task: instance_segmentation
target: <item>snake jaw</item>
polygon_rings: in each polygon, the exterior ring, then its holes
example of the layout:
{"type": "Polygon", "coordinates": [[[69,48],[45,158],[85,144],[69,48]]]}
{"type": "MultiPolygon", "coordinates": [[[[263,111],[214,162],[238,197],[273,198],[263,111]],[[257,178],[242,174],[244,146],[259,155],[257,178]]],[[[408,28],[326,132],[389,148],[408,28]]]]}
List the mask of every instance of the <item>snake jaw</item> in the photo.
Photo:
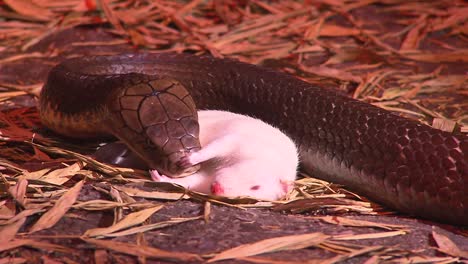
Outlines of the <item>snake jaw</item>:
{"type": "Polygon", "coordinates": [[[187,161],[189,156],[194,150],[189,151],[181,151],[173,153],[166,158],[166,170],[164,174],[172,178],[178,178],[185,177],[192,174],[196,173],[200,168],[200,164],[192,164],[187,161]]]}

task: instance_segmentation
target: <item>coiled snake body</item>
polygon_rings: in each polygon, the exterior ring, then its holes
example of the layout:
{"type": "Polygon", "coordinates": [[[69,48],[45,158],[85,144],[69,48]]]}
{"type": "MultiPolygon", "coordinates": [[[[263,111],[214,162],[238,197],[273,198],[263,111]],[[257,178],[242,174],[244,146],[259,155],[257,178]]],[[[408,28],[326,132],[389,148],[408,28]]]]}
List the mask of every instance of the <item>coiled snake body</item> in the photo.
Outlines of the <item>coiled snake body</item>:
{"type": "Polygon", "coordinates": [[[78,137],[112,134],[124,141],[152,167],[174,176],[193,172],[194,168],[186,168],[180,164],[186,154],[199,148],[197,119],[195,105],[201,109],[221,109],[257,117],[282,129],[298,144],[302,169],[309,174],[344,185],[357,192],[397,210],[424,218],[460,225],[468,225],[468,137],[444,132],[405,118],[400,117],[377,107],[352,99],[333,91],[321,89],[289,75],[232,60],[179,54],[132,54],[127,55],[92,57],[67,60],[52,69],[40,98],[41,117],[45,125],[61,134],[78,137]],[[184,88],[188,90],[193,100],[184,88]]]}

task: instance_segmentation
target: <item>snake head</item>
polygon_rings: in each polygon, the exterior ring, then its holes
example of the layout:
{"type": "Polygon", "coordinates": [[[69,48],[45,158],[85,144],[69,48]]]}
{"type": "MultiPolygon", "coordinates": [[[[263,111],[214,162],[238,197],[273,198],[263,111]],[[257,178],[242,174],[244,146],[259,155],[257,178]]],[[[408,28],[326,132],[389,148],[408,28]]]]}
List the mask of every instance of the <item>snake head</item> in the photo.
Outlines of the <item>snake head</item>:
{"type": "Polygon", "coordinates": [[[123,141],[139,156],[147,163],[150,168],[170,177],[183,177],[198,171],[199,166],[188,166],[182,162],[191,153],[200,150],[198,115],[195,104],[185,87],[175,80],[164,78],[152,78],[146,75],[132,75],[132,83],[120,94],[110,104],[112,133],[123,141]]]}

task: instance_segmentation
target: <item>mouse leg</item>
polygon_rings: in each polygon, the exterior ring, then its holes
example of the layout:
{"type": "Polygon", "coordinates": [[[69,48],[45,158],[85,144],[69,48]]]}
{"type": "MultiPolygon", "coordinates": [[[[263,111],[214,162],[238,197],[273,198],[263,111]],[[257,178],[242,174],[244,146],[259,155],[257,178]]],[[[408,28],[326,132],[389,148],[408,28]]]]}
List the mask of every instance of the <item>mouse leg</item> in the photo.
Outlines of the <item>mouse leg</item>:
{"type": "Polygon", "coordinates": [[[185,166],[192,166],[211,159],[215,158],[226,157],[236,149],[237,143],[239,139],[234,135],[226,135],[219,138],[209,143],[201,148],[201,150],[194,152],[189,155],[182,161],[185,166]]]}
{"type": "Polygon", "coordinates": [[[152,180],[158,182],[165,182],[174,183],[187,187],[184,183],[184,179],[182,178],[172,178],[165,175],[161,174],[156,170],[151,170],[150,173],[152,180]]]}
{"type": "Polygon", "coordinates": [[[156,170],[150,170],[151,179],[154,181],[160,182],[164,182],[168,181],[169,177],[166,176],[161,174],[156,170]]]}
{"type": "Polygon", "coordinates": [[[150,173],[153,181],[160,182],[165,182],[177,184],[182,186],[190,190],[207,194],[211,193],[210,192],[210,187],[213,181],[213,177],[206,175],[202,173],[197,173],[181,178],[171,178],[167,176],[161,174],[155,170],[151,170],[150,173]]]}

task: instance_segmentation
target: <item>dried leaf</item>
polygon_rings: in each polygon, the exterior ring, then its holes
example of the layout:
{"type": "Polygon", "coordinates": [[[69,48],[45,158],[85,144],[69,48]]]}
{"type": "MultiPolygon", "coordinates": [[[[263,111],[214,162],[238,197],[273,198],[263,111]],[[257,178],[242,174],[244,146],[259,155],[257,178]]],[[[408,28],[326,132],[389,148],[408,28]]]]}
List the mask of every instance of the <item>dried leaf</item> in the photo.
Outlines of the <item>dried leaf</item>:
{"type": "Polygon", "coordinates": [[[306,72],[315,74],[321,76],[333,78],[344,81],[349,81],[358,83],[362,82],[362,81],[361,77],[353,75],[352,73],[346,72],[341,70],[328,67],[324,66],[308,66],[300,65],[299,68],[304,71],[306,72]]]}
{"type": "Polygon", "coordinates": [[[157,223],[144,225],[128,229],[123,231],[104,234],[103,234],[99,236],[106,237],[116,237],[125,236],[129,235],[142,233],[153,230],[163,228],[170,226],[176,225],[178,224],[201,219],[201,217],[190,217],[188,218],[173,218],[169,220],[160,222],[157,223]]]}
{"type": "Polygon", "coordinates": [[[427,24],[425,20],[426,20],[427,15],[423,14],[415,23],[412,28],[408,33],[406,37],[402,43],[400,49],[400,51],[407,50],[413,50],[418,49],[420,41],[424,38],[425,33],[423,30],[426,26],[427,24]]]}
{"type": "Polygon", "coordinates": [[[43,83],[40,83],[28,85],[23,85],[7,83],[0,83],[0,87],[5,87],[5,88],[17,90],[19,92],[14,92],[18,94],[18,95],[22,95],[19,93],[34,95],[32,96],[38,97],[43,85],[43,83]]]}
{"type": "Polygon", "coordinates": [[[279,237],[267,239],[252,243],[243,245],[230,249],[229,249],[217,254],[212,258],[207,261],[208,263],[223,260],[231,259],[235,259],[267,253],[289,250],[293,250],[305,248],[318,245],[330,237],[321,233],[311,233],[309,234],[295,235],[279,237]]]}
{"type": "Polygon", "coordinates": [[[111,201],[103,200],[88,200],[90,201],[80,202],[76,203],[73,207],[76,209],[81,209],[93,211],[100,211],[114,209],[119,207],[128,206],[128,204],[127,203],[123,203],[111,201]]]}
{"type": "Polygon", "coordinates": [[[464,250],[461,250],[451,239],[444,235],[443,235],[435,230],[437,229],[433,227],[432,234],[433,237],[437,244],[438,248],[438,250],[452,256],[457,257],[468,259],[468,251],[464,250]]]}
{"type": "Polygon", "coordinates": [[[27,179],[32,180],[37,180],[44,176],[47,173],[52,169],[50,168],[47,168],[32,172],[28,172],[22,175],[27,179]]]}
{"type": "Polygon", "coordinates": [[[163,208],[163,205],[159,205],[151,208],[144,209],[130,214],[117,223],[111,226],[104,228],[98,228],[90,229],[85,232],[84,236],[89,237],[106,236],[113,233],[133,226],[138,225],[144,222],[156,212],[163,208]]]}
{"type": "Polygon", "coordinates": [[[433,127],[440,130],[448,132],[453,132],[456,126],[456,122],[454,121],[441,118],[434,118],[433,120],[432,127],[433,127]]]}
{"type": "MultiPolygon", "coordinates": [[[[247,262],[248,263],[270,264],[304,264],[304,260],[296,260],[298,261],[290,260],[291,261],[283,260],[277,260],[270,258],[250,257],[242,257],[244,258],[239,258],[238,260],[247,262]]],[[[335,258],[330,259],[316,258],[318,259],[307,258],[307,264],[331,264],[337,262],[334,260],[335,258]]]]}
{"type": "Polygon", "coordinates": [[[334,241],[335,240],[354,240],[371,239],[382,238],[396,236],[401,235],[405,235],[409,232],[408,231],[404,231],[400,230],[401,231],[392,231],[388,232],[372,233],[365,234],[351,235],[343,235],[333,236],[334,241]]]}
{"type": "MultiPolygon", "coordinates": [[[[327,24],[325,24],[320,27],[319,34],[318,36],[336,37],[343,36],[353,36],[361,34],[361,30],[356,28],[342,27],[342,26],[327,24]]],[[[368,34],[372,34],[377,33],[374,31],[368,30],[367,32],[368,34]]]]}
{"type": "Polygon", "coordinates": [[[468,62],[468,50],[458,50],[451,52],[436,52],[438,53],[430,52],[412,52],[414,51],[409,52],[399,53],[403,56],[410,59],[423,62],[437,63],[446,62],[460,62],[458,63],[468,62]]]}
{"type": "Polygon", "coordinates": [[[0,227],[0,244],[5,243],[9,243],[7,242],[13,239],[14,239],[18,231],[24,223],[26,220],[26,218],[20,218],[19,220],[7,225],[0,227]]]}
{"type": "Polygon", "coordinates": [[[38,241],[31,239],[15,239],[4,243],[0,243],[0,252],[24,246],[32,247],[41,250],[54,251],[72,254],[74,253],[74,249],[67,248],[62,246],[46,242],[38,241]]]}
{"type": "Polygon", "coordinates": [[[204,217],[203,215],[205,223],[208,223],[210,218],[211,210],[211,203],[209,201],[205,201],[204,206],[204,217]]]}
{"type": "Polygon", "coordinates": [[[122,186],[115,186],[116,189],[126,194],[131,197],[138,197],[151,199],[172,200],[176,200],[185,199],[189,197],[180,192],[169,192],[149,191],[145,191],[135,188],[128,187],[122,186]]]}
{"type": "MultiPolygon", "coordinates": [[[[95,250],[94,251],[94,258],[95,264],[107,264],[110,256],[109,256],[110,254],[107,250],[97,249],[95,250]]],[[[144,263],[146,262],[142,262],[140,263],[144,263]]]]}
{"type": "Polygon", "coordinates": [[[52,227],[60,220],[75,202],[79,194],[84,183],[84,181],[79,181],[75,186],[68,190],[65,194],[60,197],[52,208],[43,215],[41,217],[31,228],[29,232],[31,233],[52,227]]]}
{"type": "Polygon", "coordinates": [[[111,241],[100,240],[88,238],[83,238],[84,241],[109,250],[113,250],[117,252],[139,257],[143,256],[145,257],[166,260],[178,261],[182,262],[199,261],[203,261],[198,255],[189,253],[179,252],[172,252],[159,249],[142,245],[131,244],[119,242],[111,241]]]}
{"type": "Polygon", "coordinates": [[[26,178],[22,177],[20,177],[17,182],[15,186],[10,187],[9,192],[12,197],[19,203],[23,206],[26,206],[26,195],[27,191],[28,181],[26,178]]]}
{"type": "Polygon", "coordinates": [[[23,15],[32,17],[37,19],[44,20],[48,20],[53,17],[53,13],[48,10],[37,5],[32,1],[30,0],[3,0],[4,3],[17,12],[23,15]]]}
{"type": "Polygon", "coordinates": [[[27,263],[27,259],[18,257],[5,257],[0,259],[0,264],[20,264],[27,263]]]}
{"type": "Polygon", "coordinates": [[[39,180],[53,184],[60,185],[64,184],[65,183],[73,177],[77,172],[81,170],[82,167],[84,167],[82,163],[78,162],[64,168],[54,170],[39,179],[39,180]]]}
{"type": "MultiPolygon", "coordinates": [[[[419,256],[402,256],[404,257],[400,257],[394,258],[392,259],[392,263],[403,263],[420,264],[418,263],[424,264],[428,263],[441,264],[458,263],[459,259],[458,258],[448,257],[439,257],[419,256]]],[[[378,262],[376,263],[382,263],[382,261],[378,262]]]]}
{"type": "Polygon", "coordinates": [[[328,223],[339,225],[347,226],[362,227],[371,227],[384,229],[389,230],[406,230],[408,226],[400,225],[396,225],[374,222],[361,220],[335,216],[325,216],[321,217],[314,217],[328,223]]]}
{"type": "Polygon", "coordinates": [[[0,222],[1,225],[7,225],[12,224],[19,221],[24,218],[26,218],[29,216],[40,213],[44,211],[43,208],[47,207],[48,205],[48,203],[44,203],[46,204],[36,205],[35,204],[36,208],[30,208],[23,210],[19,213],[10,218],[6,221],[2,222],[0,222]]]}
{"type": "Polygon", "coordinates": [[[371,206],[370,202],[361,202],[349,199],[345,199],[332,197],[330,198],[326,196],[317,196],[319,197],[312,198],[300,199],[291,201],[285,204],[280,204],[272,208],[276,211],[284,211],[284,210],[293,212],[298,213],[313,210],[326,209],[330,211],[355,211],[364,214],[368,213],[372,214],[374,211],[371,206]]]}

